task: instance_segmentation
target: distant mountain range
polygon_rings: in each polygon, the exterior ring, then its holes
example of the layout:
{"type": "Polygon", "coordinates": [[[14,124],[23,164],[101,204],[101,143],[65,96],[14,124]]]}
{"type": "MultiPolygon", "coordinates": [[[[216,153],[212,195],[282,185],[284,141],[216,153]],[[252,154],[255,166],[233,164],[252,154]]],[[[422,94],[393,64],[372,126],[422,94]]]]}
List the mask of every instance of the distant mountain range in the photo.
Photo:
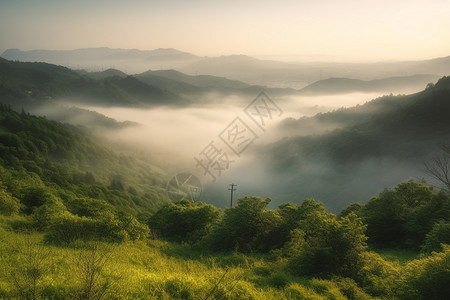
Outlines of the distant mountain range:
{"type": "Polygon", "coordinates": [[[389,91],[395,93],[410,93],[411,90],[416,91],[418,86],[424,88],[427,84],[436,82],[440,77],[436,75],[432,75],[420,74],[421,75],[416,75],[400,77],[393,77],[375,80],[366,81],[362,80],[345,78],[331,78],[318,81],[300,90],[300,94],[311,95],[340,94],[359,92],[369,93],[372,92],[382,92],[389,93],[389,91]]]}
{"type": "MultiPolygon", "coordinates": [[[[75,71],[64,67],[46,63],[38,63],[11,61],[0,58],[0,95],[3,101],[15,102],[29,100],[40,101],[49,100],[94,106],[150,107],[159,106],[174,106],[205,105],[220,102],[222,96],[233,94],[240,95],[253,96],[266,87],[258,86],[252,86],[242,82],[214,76],[204,75],[193,76],[184,74],[174,70],[149,71],[132,76],[118,70],[110,69],[100,72],[89,72],[82,70],[75,71]],[[205,94],[214,93],[217,97],[204,99],[205,94]]],[[[267,89],[273,95],[289,94],[297,91],[290,89],[267,89]]]]}
{"type": "MultiPolygon", "coordinates": [[[[94,125],[104,127],[111,127],[135,125],[130,122],[126,123],[119,123],[94,112],[85,110],[75,106],[90,107],[94,106],[148,108],[159,106],[173,106],[182,107],[194,105],[200,106],[221,103],[226,95],[237,95],[249,97],[253,97],[265,87],[252,86],[242,82],[208,75],[190,76],[174,70],[156,71],[149,71],[132,76],[115,69],[109,69],[99,72],[89,72],[82,70],[75,71],[68,68],[46,63],[9,61],[0,57],[0,102],[9,104],[16,110],[24,109],[36,114],[49,116],[53,119],[74,124],[94,125]]],[[[296,91],[289,89],[265,89],[273,95],[288,94],[296,91]]]]}
{"type": "Polygon", "coordinates": [[[118,76],[106,77],[99,79],[94,79],[74,71],[65,67],[44,63],[15,62],[0,59],[0,94],[4,100],[16,101],[29,99],[40,100],[63,100],[75,103],[82,103],[88,105],[119,106],[143,106],[166,105],[186,105],[186,100],[181,97],[168,91],[152,85],[146,84],[131,76],[122,77],[118,76]]]}
{"type": "Polygon", "coordinates": [[[447,75],[450,71],[450,56],[428,60],[416,61],[394,62],[366,63],[340,63],[328,62],[292,63],[263,60],[259,60],[252,57],[240,55],[228,56],[205,58],[180,68],[178,70],[188,74],[205,74],[230,78],[239,80],[253,84],[268,85],[274,87],[285,87],[302,88],[314,82],[328,78],[353,78],[361,80],[370,80],[381,79],[391,77],[404,77],[419,74],[430,74],[437,75],[441,77],[447,75]]]}
{"type": "MultiPolygon", "coordinates": [[[[70,112],[55,110],[55,103],[88,106],[108,106],[137,107],[174,106],[181,107],[194,105],[201,106],[220,103],[229,95],[241,96],[247,99],[253,97],[263,89],[273,97],[347,93],[354,92],[368,92],[391,93],[397,94],[406,91],[417,91],[428,83],[436,81],[437,75],[416,75],[404,77],[393,77],[380,80],[366,81],[343,78],[333,78],[316,82],[300,90],[285,88],[269,88],[257,85],[250,85],[241,81],[208,75],[188,75],[175,70],[162,70],[148,71],[131,76],[119,70],[109,69],[99,72],[90,72],[83,70],[75,71],[64,67],[46,63],[38,63],[11,61],[0,58],[0,99],[3,103],[7,102],[17,109],[25,108],[30,109],[35,113],[40,113],[44,110],[40,106],[51,106],[52,116],[72,116],[73,123],[78,123],[82,120],[95,120],[100,117],[90,112],[83,112],[83,118],[78,117],[83,110],[71,108],[70,112]]],[[[111,124],[111,120],[104,119],[99,124],[111,124]]],[[[70,118],[65,120],[70,122],[70,118]]]]}
{"type": "Polygon", "coordinates": [[[144,72],[150,69],[157,70],[174,69],[190,75],[210,75],[243,81],[252,85],[260,85],[274,87],[289,87],[299,89],[317,81],[329,78],[353,78],[361,80],[372,80],[393,77],[405,77],[420,74],[430,74],[440,76],[446,75],[450,70],[450,56],[428,60],[397,62],[363,63],[345,63],[319,62],[303,63],[262,60],[243,55],[235,55],[215,57],[202,57],[175,49],[158,49],[145,51],[134,49],[112,49],[103,47],[72,50],[37,50],[23,51],[16,49],[9,49],[2,53],[1,57],[12,61],[43,62],[61,65],[75,69],[85,69],[91,71],[102,71],[113,68],[129,74],[135,74],[144,72]]]}
{"type": "Polygon", "coordinates": [[[100,48],[91,48],[72,50],[36,50],[24,51],[17,49],[9,49],[2,53],[1,57],[12,61],[37,62],[44,62],[61,65],[75,69],[102,70],[113,68],[120,69],[127,73],[135,73],[145,71],[149,69],[162,69],[177,68],[200,60],[201,58],[192,54],[169,48],[144,51],[135,49],[114,49],[104,47],[100,48]]]}

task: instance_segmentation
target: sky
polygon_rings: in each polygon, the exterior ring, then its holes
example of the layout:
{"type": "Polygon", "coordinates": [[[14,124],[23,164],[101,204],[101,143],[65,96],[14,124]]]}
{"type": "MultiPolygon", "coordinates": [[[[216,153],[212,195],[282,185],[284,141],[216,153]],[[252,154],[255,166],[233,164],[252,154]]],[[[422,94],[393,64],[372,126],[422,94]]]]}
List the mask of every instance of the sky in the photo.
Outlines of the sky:
{"type": "Polygon", "coordinates": [[[294,60],[353,61],[389,61],[425,59],[450,55],[450,0],[370,0],[283,0],[279,1],[259,0],[236,1],[232,0],[183,0],[128,0],[0,0],[0,53],[9,48],[17,48],[22,50],[43,49],[64,50],[95,47],[104,47],[149,50],[159,48],[174,48],[202,56],[214,56],[238,54],[294,60]]]}

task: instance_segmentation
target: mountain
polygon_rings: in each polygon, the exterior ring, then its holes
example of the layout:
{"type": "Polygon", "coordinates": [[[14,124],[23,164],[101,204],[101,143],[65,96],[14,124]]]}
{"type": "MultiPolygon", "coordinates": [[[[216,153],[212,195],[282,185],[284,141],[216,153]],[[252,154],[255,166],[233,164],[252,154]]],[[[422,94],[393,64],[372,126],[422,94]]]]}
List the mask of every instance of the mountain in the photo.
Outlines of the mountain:
{"type": "MultiPolygon", "coordinates": [[[[259,148],[259,154],[250,162],[241,168],[234,169],[224,178],[223,182],[235,182],[240,186],[241,193],[266,195],[277,200],[274,205],[289,201],[295,202],[311,197],[323,202],[332,211],[339,211],[353,202],[364,203],[384,189],[410,179],[423,180],[432,180],[426,173],[425,163],[440,151],[441,147],[450,141],[450,77],[444,77],[421,92],[403,96],[384,96],[362,105],[346,109],[340,109],[332,112],[319,114],[311,118],[287,119],[278,128],[278,135],[284,137],[277,142],[259,148]]],[[[211,187],[207,197],[220,199],[221,191],[211,187]]]]}
{"type": "Polygon", "coordinates": [[[3,102],[26,104],[31,102],[51,100],[56,101],[62,100],[89,105],[148,107],[159,105],[187,105],[186,100],[175,94],[152,85],[146,84],[131,76],[122,77],[117,76],[96,80],[64,67],[45,63],[11,62],[1,58],[0,63],[0,96],[3,102]]]}
{"type": "Polygon", "coordinates": [[[127,73],[136,73],[151,69],[164,69],[178,67],[195,62],[201,58],[189,53],[170,48],[166,49],[158,49],[145,51],[134,49],[114,49],[103,47],[101,48],[88,48],[73,50],[36,50],[24,51],[17,49],[9,49],[3,52],[0,56],[6,59],[28,62],[44,62],[61,65],[75,69],[100,70],[111,68],[121,69],[127,73]]]}
{"type": "Polygon", "coordinates": [[[328,94],[343,94],[357,92],[363,92],[367,93],[372,92],[395,93],[407,93],[416,90],[418,86],[423,88],[429,83],[437,81],[440,76],[434,75],[412,75],[414,76],[397,77],[393,77],[367,81],[355,79],[343,78],[331,78],[318,81],[300,90],[301,94],[317,95],[328,94]]]}
{"type": "Polygon", "coordinates": [[[252,84],[267,85],[273,87],[283,87],[302,88],[324,78],[355,78],[361,80],[373,80],[382,78],[397,77],[404,77],[419,74],[435,74],[441,76],[445,76],[450,68],[450,56],[428,60],[416,61],[383,62],[375,63],[347,63],[325,62],[282,62],[256,59],[252,57],[240,55],[234,55],[230,56],[211,57],[204,58],[189,65],[177,69],[188,74],[204,74],[216,76],[221,76],[246,82],[252,84]]]}
{"type": "MultiPolygon", "coordinates": [[[[419,93],[406,96],[386,96],[356,108],[319,115],[314,118],[320,128],[323,119],[333,122],[336,129],[316,135],[297,135],[273,144],[267,152],[266,161],[270,162],[272,172],[292,176],[286,185],[286,189],[304,196],[313,195],[335,209],[342,207],[352,202],[364,202],[383,188],[411,178],[422,178],[426,176],[424,162],[450,140],[450,77],[444,77],[431,87],[419,93]]],[[[302,132],[302,123],[299,119],[297,129],[302,132]]]]}
{"type": "Polygon", "coordinates": [[[249,87],[249,85],[243,82],[235,80],[231,80],[226,78],[214,76],[206,75],[200,75],[190,76],[175,70],[159,70],[155,71],[149,71],[135,76],[140,79],[147,77],[152,78],[164,78],[204,88],[212,87],[217,88],[222,88],[239,89],[249,87]]]}
{"type": "Polygon", "coordinates": [[[275,82],[282,82],[290,79],[290,77],[298,72],[298,65],[295,63],[288,63],[266,60],[261,60],[245,55],[229,55],[231,56],[207,57],[180,68],[177,69],[185,73],[193,75],[200,74],[224,77],[238,80],[246,82],[250,84],[265,85],[271,85],[275,82]]]}
{"type": "Polygon", "coordinates": [[[165,194],[166,175],[163,171],[147,162],[116,152],[110,148],[97,136],[92,136],[86,129],[49,120],[43,117],[38,117],[23,113],[14,112],[6,105],[0,104],[0,180],[14,196],[18,198],[27,205],[29,210],[42,204],[37,196],[37,190],[50,193],[64,201],[67,206],[70,201],[77,199],[94,198],[110,203],[118,209],[135,215],[153,210],[166,201],[165,194]],[[29,199],[25,197],[29,190],[34,191],[29,199]]]}
{"type": "Polygon", "coordinates": [[[93,79],[103,79],[111,77],[118,77],[123,78],[128,76],[127,74],[119,70],[110,68],[104,71],[96,72],[91,72],[84,70],[77,70],[77,72],[84,76],[86,76],[93,79]]]}
{"type": "Polygon", "coordinates": [[[0,56],[9,60],[32,62],[45,62],[61,65],[75,69],[85,69],[91,71],[101,71],[112,68],[130,74],[142,73],[150,69],[155,70],[162,70],[173,69],[191,75],[208,75],[227,78],[242,81],[252,85],[268,86],[274,88],[292,88],[299,89],[325,78],[354,78],[360,80],[373,80],[394,77],[405,77],[420,74],[434,74],[440,76],[445,76],[450,68],[450,56],[426,60],[368,63],[305,62],[285,62],[257,59],[253,57],[244,55],[234,55],[214,57],[201,57],[185,52],[171,48],[150,50],[145,51],[134,49],[114,49],[103,47],[72,50],[36,50],[24,51],[17,49],[8,49],[0,56]]]}

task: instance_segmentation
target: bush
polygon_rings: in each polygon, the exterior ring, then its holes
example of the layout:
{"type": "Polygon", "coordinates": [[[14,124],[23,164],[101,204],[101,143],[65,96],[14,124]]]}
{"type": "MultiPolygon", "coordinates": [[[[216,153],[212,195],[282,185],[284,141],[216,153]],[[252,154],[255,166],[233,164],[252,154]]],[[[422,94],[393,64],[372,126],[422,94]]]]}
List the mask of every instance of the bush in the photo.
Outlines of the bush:
{"type": "Polygon", "coordinates": [[[358,281],[367,293],[373,296],[379,297],[383,297],[391,299],[396,297],[402,280],[400,275],[401,275],[402,270],[399,264],[395,262],[386,261],[378,254],[374,252],[365,252],[361,254],[363,265],[358,274],[358,281]]]}
{"type": "Polygon", "coordinates": [[[351,300],[370,300],[374,298],[366,294],[364,290],[360,287],[359,287],[355,281],[349,278],[333,278],[333,282],[337,285],[344,296],[351,300]]]}
{"type": "Polygon", "coordinates": [[[229,250],[246,251],[260,251],[265,252],[275,248],[281,247],[284,240],[281,236],[282,226],[282,219],[277,211],[266,209],[272,199],[262,199],[258,197],[246,197],[238,200],[237,206],[226,209],[223,219],[217,226],[211,236],[209,240],[212,250],[219,251],[229,250]]]}
{"type": "Polygon", "coordinates": [[[38,207],[34,209],[32,216],[34,222],[37,229],[45,229],[50,224],[52,220],[61,216],[68,212],[65,206],[61,201],[61,200],[50,194],[45,203],[38,207]]]}
{"type": "Polygon", "coordinates": [[[380,247],[394,247],[419,248],[423,243],[426,235],[437,221],[441,219],[447,220],[450,216],[449,212],[450,202],[449,196],[443,193],[437,193],[433,192],[432,188],[424,184],[412,181],[399,184],[392,190],[385,190],[378,196],[373,198],[366,204],[362,210],[362,214],[363,218],[367,224],[367,234],[369,238],[369,242],[380,247]]]}
{"type": "Polygon", "coordinates": [[[286,287],[290,282],[291,281],[289,277],[286,273],[282,272],[277,272],[271,275],[270,274],[269,281],[270,285],[271,285],[276,288],[280,289],[286,287]]]}
{"type": "Polygon", "coordinates": [[[81,217],[75,216],[67,213],[51,221],[44,239],[49,243],[58,244],[69,244],[78,240],[87,241],[95,240],[99,241],[116,242],[123,242],[127,240],[136,240],[145,238],[149,235],[149,231],[148,227],[140,223],[132,216],[121,215],[117,216],[107,211],[101,216],[95,218],[81,217]]]}
{"type": "Polygon", "coordinates": [[[433,251],[443,251],[441,244],[450,244],[450,224],[442,221],[435,224],[432,229],[427,235],[422,250],[429,253],[433,251]]]}
{"type": "Polygon", "coordinates": [[[201,202],[196,202],[187,200],[183,200],[176,203],[172,203],[168,204],[159,210],[152,216],[150,218],[148,223],[152,231],[164,238],[179,242],[195,242],[200,240],[210,232],[213,224],[217,223],[221,215],[221,211],[212,205],[201,202]]]}
{"type": "Polygon", "coordinates": [[[20,208],[20,201],[16,198],[2,189],[0,189],[0,214],[9,216],[18,213],[20,208]]]}
{"type": "Polygon", "coordinates": [[[365,229],[361,219],[353,213],[338,220],[334,214],[327,213],[323,210],[314,208],[300,223],[299,228],[291,232],[291,240],[286,246],[286,252],[290,257],[290,268],[292,272],[298,275],[312,275],[327,276],[332,274],[346,277],[357,278],[358,273],[362,266],[361,254],[365,251],[366,247],[365,241],[366,237],[364,233],[365,229]]]}
{"type": "Polygon", "coordinates": [[[401,298],[408,299],[448,299],[448,295],[450,295],[450,246],[444,246],[443,252],[438,253],[434,252],[431,256],[424,258],[412,261],[405,267],[405,283],[400,291],[401,298]]]}

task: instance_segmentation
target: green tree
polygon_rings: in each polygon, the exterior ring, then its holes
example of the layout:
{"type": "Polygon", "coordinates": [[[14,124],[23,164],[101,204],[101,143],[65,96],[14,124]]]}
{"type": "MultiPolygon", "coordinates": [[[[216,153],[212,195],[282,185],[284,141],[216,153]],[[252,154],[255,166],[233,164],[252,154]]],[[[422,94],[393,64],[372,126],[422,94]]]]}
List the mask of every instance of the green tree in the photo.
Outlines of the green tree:
{"type": "Polygon", "coordinates": [[[352,212],[356,214],[357,216],[361,216],[364,205],[363,205],[359,203],[352,203],[343,210],[341,212],[339,215],[340,218],[344,217],[348,215],[352,212]]]}
{"type": "Polygon", "coordinates": [[[24,211],[27,215],[32,213],[34,209],[42,205],[46,202],[46,200],[52,196],[47,190],[45,187],[39,186],[29,186],[22,190],[20,198],[21,201],[24,206],[24,211]]]}
{"type": "Polygon", "coordinates": [[[212,205],[201,202],[197,202],[186,200],[182,200],[178,202],[167,204],[150,217],[148,224],[152,231],[161,237],[180,242],[195,242],[201,239],[209,233],[213,225],[218,222],[221,216],[221,211],[212,205]]]}
{"type": "Polygon", "coordinates": [[[448,295],[450,295],[450,246],[445,246],[442,252],[435,252],[430,256],[425,258],[414,260],[407,264],[404,269],[404,283],[399,293],[400,299],[428,299],[433,300],[448,299],[448,295]]]}
{"type": "Polygon", "coordinates": [[[258,197],[246,197],[238,199],[236,206],[226,209],[222,220],[217,226],[211,236],[210,242],[213,250],[219,251],[235,249],[241,251],[268,251],[268,250],[281,247],[285,240],[279,237],[282,230],[282,219],[278,212],[267,208],[268,205],[272,199],[262,199],[258,197]]]}
{"type": "Polygon", "coordinates": [[[62,216],[68,213],[66,207],[62,202],[62,201],[53,195],[48,195],[48,197],[45,201],[45,203],[40,206],[33,211],[32,217],[34,221],[36,229],[46,229],[50,225],[53,220],[62,216]]]}
{"type": "Polygon", "coordinates": [[[435,223],[431,231],[427,233],[425,241],[422,249],[424,252],[443,251],[442,244],[450,244],[450,223],[441,221],[442,222],[435,223]]]}
{"type": "Polygon", "coordinates": [[[366,249],[366,238],[365,233],[366,227],[363,223],[361,218],[352,213],[338,220],[334,214],[326,212],[323,205],[311,199],[307,199],[300,207],[304,212],[304,216],[299,223],[299,227],[291,232],[291,241],[286,245],[290,258],[290,267],[293,272],[299,275],[312,275],[310,274],[325,276],[332,274],[346,277],[357,278],[358,271],[363,267],[361,255],[366,249]]]}
{"type": "Polygon", "coordinates": [[[442,193],[435,193],[432,188],[424,184],[412,181],[399,184],[392,190],[385,190],[378,196],[373,198],[366,204],[362,210],[362,214],[363,218],[367,224],[367,234],[369,238],[369,242],[381,247],[413,247],[418,248],[424,241],[425,235],[432,227],[434,223],[440,219],[447,219],[449,215],[449,200],[448,196],[442,193]]]}
{"type": "Polygon", "coordinates": [[[18,213],[20,208],[20,200],[14,197],[4,189],[1,182],[0,183],[0,214],[7,215],[9,216],[18,213]]]}

